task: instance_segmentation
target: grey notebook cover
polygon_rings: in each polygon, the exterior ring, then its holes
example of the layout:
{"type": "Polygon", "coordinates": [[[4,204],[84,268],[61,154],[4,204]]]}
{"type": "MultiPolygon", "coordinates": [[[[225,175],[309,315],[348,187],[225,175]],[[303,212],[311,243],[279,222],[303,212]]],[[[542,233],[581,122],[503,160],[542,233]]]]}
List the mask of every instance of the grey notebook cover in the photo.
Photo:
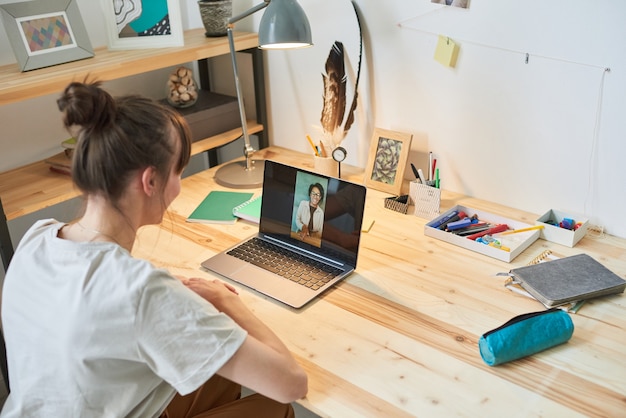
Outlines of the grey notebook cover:
{"type": "Polygon", "coordinates": [[[574,301],[623,292],[626,287],[626,281],[586,254],[572,256],[513,269],[510,272],[515,280],[534,297],[547,307],[551,307],[574,301]]]}

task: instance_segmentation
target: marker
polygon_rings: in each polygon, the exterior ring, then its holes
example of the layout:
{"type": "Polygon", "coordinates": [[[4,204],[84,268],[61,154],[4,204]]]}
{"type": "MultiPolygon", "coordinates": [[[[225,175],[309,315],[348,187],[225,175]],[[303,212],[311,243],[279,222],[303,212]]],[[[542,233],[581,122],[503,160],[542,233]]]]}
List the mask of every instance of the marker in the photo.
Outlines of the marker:
{"type": "Polygon", "coordinates": [[[416,168],[413,163],[410,163],[410,165],[415,177],[421,181],[419,174],[416,168]]]}
{"type": "Polygon", "coordinates": [[[485,235],[491,235],[495,234],[499,232],[502,232],[508,229],[508,226],[505,224],[499,224],[485,231],[479,232],[478,233],[467,236],[468,239],[474,240],[485,235]]]}
{"type": "Polygon", "coordinates": [[[420,169],[422,168],[418,169],[418,174],[420,181],[424,184],[426,184],[426,181],[424,176],[423,173],[422,169],[420,169]]]}
{"type": "Polygon", "coordinates": [[[447,219],[442,220],[442,222],[440,222],[439,226],[435,227],[442,230],[445,230],[446,226],[451,222],[457,221],[466,217],[467,217],[466,213],[463,211],[459,211],[461,212],[453,212],[449,218],[447,219]]]}
{"type": "MultiPolygon", "coordinates": [[[[448,222],[453,218],[458,216],[460,212],[454,211],[453,211],[438,221],[435,222],[431,225],[430,226],[434,228],[440,228],[441,225],[448,222]]],[[[455,219],[458,220],[458,219],[459,218],[455,219]]]]}
{"type": "MultiPolygon", "coordinates": [[[[439,189],[440,187],[439,169],[437,168],[435,171],[435,188],[439,189]]],[[[436,163],[436,160],[435,161],[436,163]]]]}

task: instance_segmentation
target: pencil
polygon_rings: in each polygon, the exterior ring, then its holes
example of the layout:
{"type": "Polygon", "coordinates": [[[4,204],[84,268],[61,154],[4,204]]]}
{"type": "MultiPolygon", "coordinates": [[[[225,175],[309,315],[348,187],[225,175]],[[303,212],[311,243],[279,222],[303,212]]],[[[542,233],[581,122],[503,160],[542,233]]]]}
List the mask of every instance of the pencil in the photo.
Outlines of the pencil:
{"type": "Polygon", "coordinates": [[[535,226],[518,229],[515,230],[505,231],[499,234],[500,235],[506,235],[523,232],[540,229],[542,229],[545,227],[542,225],[535,225],[535,226]]]}
{"type": "Polygon", "coordinates": [[[308,135],[306,135],[306,137],[308,141],[313,149],[316,156],[320,156],[316,146],[314,144],[310,136],[308,135]]]}
{"type": "Polygon", "coordinates": [[[322,141],[320,141],[320,156],[323,157],[327,157],[327,155],[325,147],[322,141]]]}

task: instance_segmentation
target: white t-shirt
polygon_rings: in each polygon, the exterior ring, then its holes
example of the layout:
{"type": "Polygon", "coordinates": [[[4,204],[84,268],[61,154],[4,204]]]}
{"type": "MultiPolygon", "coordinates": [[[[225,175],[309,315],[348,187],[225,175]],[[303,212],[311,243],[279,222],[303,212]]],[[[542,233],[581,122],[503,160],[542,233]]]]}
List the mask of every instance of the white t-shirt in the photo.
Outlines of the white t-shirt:
{"type": "Polygon", "coordinates": [[[2,318],[6,341],[11,392],[0,415],[4,417],[44,416],[49,417],[142,417],[159,416],[177,391],[183,395],[192,392],[209,379],[241,346],[247,333],[232,320],[174,278],[166,271],[157,269],[146,261],[133,258],[126,250],[115,244],[104,242],[78,243],[57,238],[58,231],[64,224],[45,219],[36,223],[22,239],[6,274],[3,291],[2,318]]]}

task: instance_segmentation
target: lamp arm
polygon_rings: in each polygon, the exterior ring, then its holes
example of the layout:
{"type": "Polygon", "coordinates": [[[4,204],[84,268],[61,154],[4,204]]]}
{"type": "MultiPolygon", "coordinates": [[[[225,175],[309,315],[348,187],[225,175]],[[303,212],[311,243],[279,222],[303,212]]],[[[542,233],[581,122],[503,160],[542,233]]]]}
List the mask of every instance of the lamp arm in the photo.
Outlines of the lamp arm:
{"type": "Polygon", "coordinates": [[[271,1],[272,0],[264,0],[264,2],[259,4],[240,14],[236,16],[231,17],[228,21],[228,24],[231,25],[246,17],[251,15],[264,8],[268,6],[271,1]]]}
{"type": "Polygon", "coordinates": [[[241,85],[239,78],[233,34],[232,29],[232,25],[228,25],[227,29],[227,33],[233,69],[235,85],[242,128],[242,132],[244,140],[244,154],[246,158],[246,170],[249,170],[253,168],[251,159],[255,150],[251,147],[247,126],[247,121],[241,85]]]}

